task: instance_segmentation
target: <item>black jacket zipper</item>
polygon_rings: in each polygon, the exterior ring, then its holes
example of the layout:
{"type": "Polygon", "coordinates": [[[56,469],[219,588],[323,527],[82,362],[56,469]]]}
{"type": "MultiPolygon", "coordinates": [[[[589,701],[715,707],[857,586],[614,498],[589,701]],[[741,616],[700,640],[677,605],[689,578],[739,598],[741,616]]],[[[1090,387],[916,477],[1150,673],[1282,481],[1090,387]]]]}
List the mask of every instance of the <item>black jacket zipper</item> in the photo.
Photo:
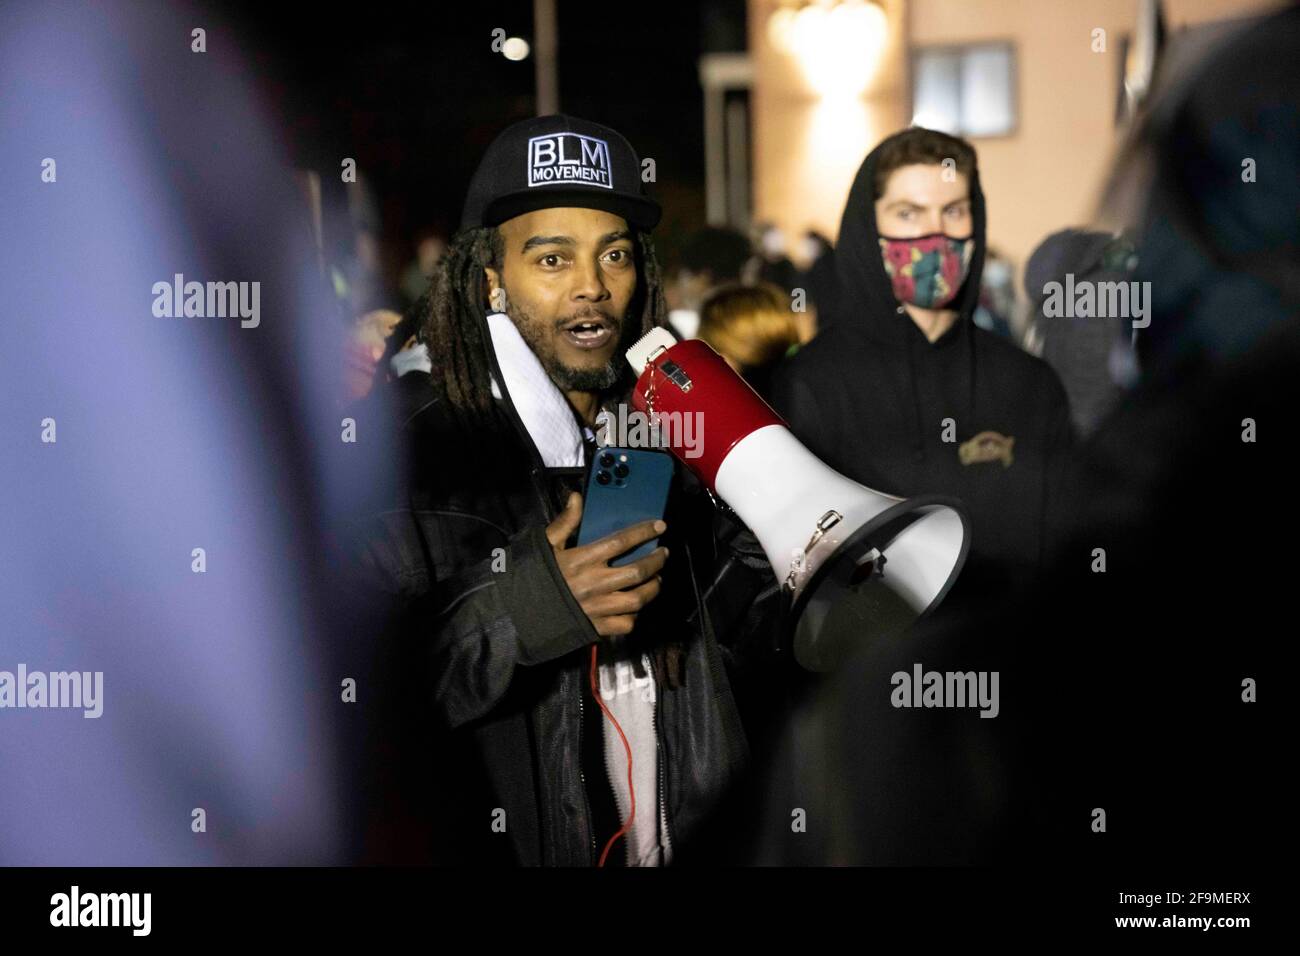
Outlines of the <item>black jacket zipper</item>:
{"type": "MultiPolygon", "coordinates": [[[[536,446],[518,414],[510,397],[494,350],[491,346],[491,334],[484,319],[483,330],[488,342],[488,356],[490,365],[502,396],[501,403],[517,434],[527,448],[532,464],[530,471],[530,480],[542,509],[543,518],[549,523],[554,517],[544,484],[545,464],[536,446]]],[[[598,862],[595,833],[592,823],[592,808],[582,765],[583,759],[583,727],[585,720],[582,680],[580,667],[578,685],[579,721],[577,758],[583,803],[591,850],[590,865],[595,866],[598,862]]]]}
{"type": "MultiPolygon", "coordinates": [[[[503,397],[502,404],[517,433],[521,436],[533,462],[530,477],[547,521],[552,520],[551,507],[539,476],[545,475],[545,464],[509,397],[494,350],[489,346],[489,360],[503,397]]],[[[657,684],[655,706],[651,716],[658,750],[658,808],[662,816],[669,848],[676,847],[672,833],[671,815],[665,800],[665,764],[667,752],[659,722],[658,715],[663,685],[653,655],[649,655],[657,684]]],[[[595,833],[592,824],[592,809],[582,766],[582,747],[585,716],[583,686],[580,678],[578,682],[579,721],[578,744],[578,766],[591,850],[590,865],[595,866],[598,862],[595,833]]],[[[484,331],[490,343],[490,334],[484,321],[484,331]]]]}
{"type": "Polygon", "coordinates": [[[598,863],[595,833],[592,821],[592,811],[586,787],[585,774],[583,768],[583,731],[585,723],[585,713],[583,701],[582,683],[580,679],[578,683],[579,720],[577,757],[580,780],[582,784],[583,798],[586,809],[585,818],[589,835],[591,852],[590,865],[594,866],[598,863]]]}
{"type": "Polygon", "coordinates": [[[652,714],[652,725],[655,731],[658,751],[658,812],[661,814],[665,830],[665,837],[670,853],[675,844],[672,834],[669,808],[666,802],[665,775],[665,767],[667,752],[659,722],[658,716],[663,689],[655,657],[652,653],[649,657],[652,673],[656,681],[655,705],[652,714]]]}

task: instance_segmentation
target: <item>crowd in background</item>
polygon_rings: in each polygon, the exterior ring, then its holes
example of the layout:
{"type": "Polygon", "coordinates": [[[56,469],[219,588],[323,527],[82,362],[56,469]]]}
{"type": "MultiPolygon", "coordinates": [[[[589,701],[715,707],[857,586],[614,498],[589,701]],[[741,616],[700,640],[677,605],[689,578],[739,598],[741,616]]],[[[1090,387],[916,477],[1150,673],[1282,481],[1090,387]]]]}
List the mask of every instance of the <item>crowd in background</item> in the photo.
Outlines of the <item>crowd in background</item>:
{"type": "MultiPolygon", "coordinates": [[[[702,338],[717,350],[762,393],[761,384],[776,363],[816,335],[819,303],[825,305],[833,291],[833,246],[826,237],[809,229],[795,252],[799,265],[787,254],[785,237],[779,227],[766,223],[754,229],[751,238],[732,228],[703,227],[675,248],[663,248],[667,277],[665,290],[671,326],[679,338],[702,338]]],[[[400,270],[400,287],[388,289],[370,228],[360,227],[352,248],[342,250],[340,261],[330,267],[336,294],[352,318],[352,346],[349,356],[349,400],[366,396],[375,380],[397,378],[391,363],[396,354],[417,346],[412,309],[426,287],[447,247],[446,238],[434,231],[424,231],[416,238],[410,261],[400,270]]]]}
{"type": "MultiPolygon", "coordinates": [[[[338,610],[358,597],[338,587],[328,564],[330,512],[388,481],[389,456],[346,441],[331,405],[433,365],[412,319],[447,237],[414,233],[398,264],[383,246],[378,212],[359,203],[318,248],[331,288],[301,280],[309,257],[300,207],[279,183],[275,132],[236,79],[249,73],[232,43],[206,54],[223,69],[194,74],[188,9],[160,7],[145,16],[85,7],[0,6],[0,76],[23,94],[0,104],[7,139],[33,157],[59,142],[59,181],[12,178],[5,199],[14,237],[0,266],[17,308],[0,355],[15,422],[5,492],[10,504],[0,596],[9,622],[8,661],[110,673],[109,704],[90,734],[35,711],[0,734],[0,761],[18,786],[0,789],[0,857],[25,865],[337,863],[359,858],[347,841],[359,790],[336,753],[377,743],[339,702],[340,673],[337,648],[379,655],[338,610]],[[252,335],[229,318],[148,316],[146,290],[178,272],[207,278],[261,276],[268,317],[252,335]],[[333,376],[344,322],[351,332],[351,396],[333,396],[333,376]],[[67,320],[90,304],[96,314],[87,334],[67,335],[67,320]],[[191,831],[189,809],[200,802],[212,813],[212,832],[191,831]],[[195,110],[194,90],[229,110],[195,110]],[[341,323],[319,321],[330,292],[341,323]],[[149,131],[144,149],[120,130],[149,131]]],[[[1263,802],[1281,790],[1267,703],[1245,705],[1241,684],[1270,677],[1291,566],[1275,549],[1292,535],[1285,506],[1263,521],[1220,518],[1208,532],[1204,502],[1232,487],[1270,501],[1288,478],[1299,338],[1296,62],[1300,13],[1293,5],[1214,56],[1152,118],[1116,175],[1142,193],[1137,236],[1067,228],[1048,236],[1023,264],[987,255],[976,323],[1048,362],[1060,377],[1081,433],[1118,404],[1063,496],[1075,519],[1071,548],[1023,606],[1007,602],[926,643],[926,665],[971,668],[988,648],[1006,649],[1004,683],[1027,692],[995,722],[947,711],[905,723],[883,695],[847,694],[827,725],[843,747],[822,776],[870,814],[841,814],[834,848],[801,850],[817,862],[1000,862],[1018,832],[1031,862],[1245,861],[1277,836],[1263,802]],[[1106,282],[1130,275],[1155,289],[1137,388],[1117,404],[1136,367],[1130,338],[1118,325],[1046,314],[1046,287],[1066,274],[1106,282]],[[1115,813],[1111,838],[1090,830],[1087,811],[1098,803],[1115,813]],[[1243,156],[1258,162],[1259,181],[1243,179],[1243,156]],[[1093,569],[1097,547],[1111,555],[1106,574],[1093,569]],[[1143,733],[1176,725],[1152,746],[1143,733]]],[[[706,338],[763,392],[767,375],[829,329],[836,296],[830,242],[809,233],[790,247],[769,227],[750,237],[711,228],[662,253],[675,329],[706,338]]],[[[842,679],[845,687],[910,664],[911,647],[886,647],[842,679]]]]}
{"type": "MultiPolygon", "coordinates": [[[[728,227],[703,226],[679,243],[661,246],[670,323],[679,338],[701,338],[721,354],[763,397],[773,369],[830,322],[835,285],[834,245],[828,237],[810,228],[791,244],[779,225],[759,222],[746,234],[728,227]]],[[[1136,374],[1131,339],[1115,324],[1075,321],[1044,309],[1048,286],[1072,273],[1076,282],[1126,281],[1137,265],[1132,241],[1121,235],[1080,228],[1065,228],[1046,237],[1021,267],[990,246],[973,323],[1044,359],[1059,376],[1069,398],[1073,423],[1080,436],[1088,435],[1115,404],[1136,374]]],[[[327,267],[338,304],[351,319],[346,401],[366,397],[376,380],[391,380],[424,364],[396,357],[419,346],[413,310],[446,250],[448,238],[432,226],[418,231],[405,251],[408,258],[399,266],[384,263],[377,237],[375,213],[365,213],[353,223],[351,241],[336,245],[334,259],[327,267]]]]}

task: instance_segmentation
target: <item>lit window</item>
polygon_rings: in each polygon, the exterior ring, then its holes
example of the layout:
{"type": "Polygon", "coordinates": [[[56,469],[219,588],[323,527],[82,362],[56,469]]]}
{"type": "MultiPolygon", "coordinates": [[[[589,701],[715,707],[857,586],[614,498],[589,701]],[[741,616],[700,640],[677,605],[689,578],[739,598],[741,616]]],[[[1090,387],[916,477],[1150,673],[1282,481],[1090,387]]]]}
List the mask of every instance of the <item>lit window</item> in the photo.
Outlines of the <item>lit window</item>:
{"type": "Polygon", "coordinates": [[[1014,50],[1011,45],[999,43],[951,47],[918,48],[913,51],[913,124],[958,135],[973,137],[1009,135],[1015,131],[1014,50]]]}

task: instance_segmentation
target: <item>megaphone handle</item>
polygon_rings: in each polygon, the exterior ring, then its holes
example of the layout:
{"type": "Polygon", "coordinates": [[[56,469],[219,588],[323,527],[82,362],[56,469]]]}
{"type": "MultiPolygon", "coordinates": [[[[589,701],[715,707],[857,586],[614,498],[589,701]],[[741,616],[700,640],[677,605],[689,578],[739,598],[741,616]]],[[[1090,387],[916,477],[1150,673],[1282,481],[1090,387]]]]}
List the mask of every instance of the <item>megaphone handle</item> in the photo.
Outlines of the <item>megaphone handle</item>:
{"type": "Polygon", "coordinates": [[[817,521],[814,532],[805,546],[799,553],[799,559],[793,563],[784,583],[791,592],[795,590],[795,577],[797,573],[803,566],[803,560],[824,536],[828,530],[840,522],[843,518],[842,514],[832,509],[828,511],[817,521]]]}
{"type": "MultiPolygon", "coordinates": [[[[655,382],[654,375],[657,368],[653,363],[653,359],[664,350],[658,348],[646,361],[644,372],[648,374],[646,390],[644,396],[649,420],[652,425],[656,424],[656,413],[654,407],[655,382]]],[[[726,514],[739,519],[734,510],[715,494],[708,484],[701,483],[711,502],[716,508],[726,514]]]]}
{"type": "MultiPolygon", "coordinates": [[[[656,367],[653,363],[653,357],[647,357],[645,371],[648,375],[645,397],[649,422],[652,426],[657,423],[657,416],[654,407],[654,398],[655,386],[654,375],[656,367]]],[[[656,355],[663,350],[659,349],[654,354],[656,355]]]]}

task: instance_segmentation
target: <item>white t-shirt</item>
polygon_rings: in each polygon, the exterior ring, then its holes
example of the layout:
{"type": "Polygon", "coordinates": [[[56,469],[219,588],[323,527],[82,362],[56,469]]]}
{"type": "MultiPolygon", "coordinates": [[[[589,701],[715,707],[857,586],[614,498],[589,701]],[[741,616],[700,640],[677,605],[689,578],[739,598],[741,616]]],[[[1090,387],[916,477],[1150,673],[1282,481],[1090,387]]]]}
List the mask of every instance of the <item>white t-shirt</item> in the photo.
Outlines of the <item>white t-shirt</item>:
{"type": "MultiPolygon", "coordinates": [[[[611,854],[623,850],[628,866],[666,866],[671,858],[663,807],[659,803],[659,754],[655,725],[657,701],[657,689],[649,657],[643,653],[641,659],[646,677],[637,678],[630,657],[617,657],[610,663],[598,663],[598,678],[602,700],[617,721],[632,752],[632,778],[636,799],[635,817],[629,830],[611,850],[611,854]]],[[[620,823],[625,823],[632,809],[628,785],[627,749],[609,716],[602,711],[605,764],[619,813],[620,823]]],[[[604,834],[598,841],[600,850],[612,834],[604,834]]]]}

